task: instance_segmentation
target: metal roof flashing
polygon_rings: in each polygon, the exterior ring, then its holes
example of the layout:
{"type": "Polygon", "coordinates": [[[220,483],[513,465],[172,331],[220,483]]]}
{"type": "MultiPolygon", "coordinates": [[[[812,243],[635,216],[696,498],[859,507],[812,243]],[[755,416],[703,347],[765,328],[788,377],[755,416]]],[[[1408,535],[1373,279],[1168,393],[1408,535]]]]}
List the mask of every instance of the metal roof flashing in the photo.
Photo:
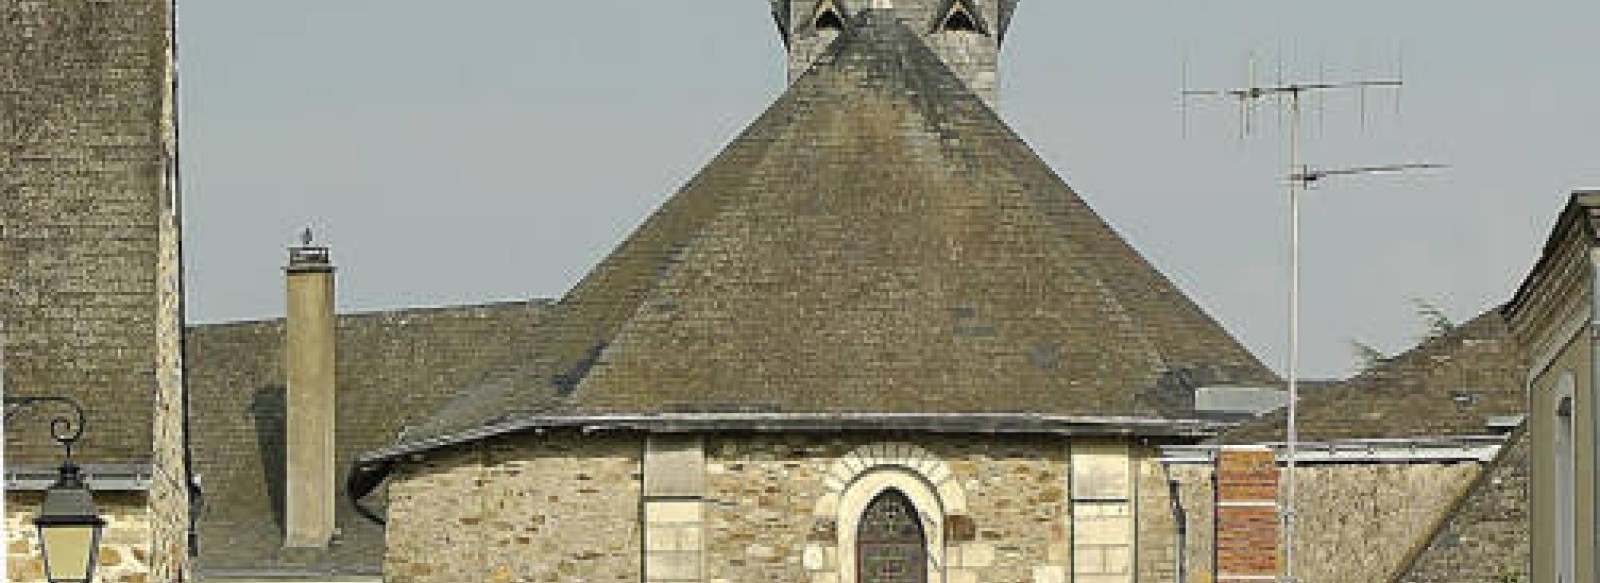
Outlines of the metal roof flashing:
{"type": "MultiPolygon", "coordinates": [[[[150,490],[154,467],[150,464],[99,464],[91,463],[81,465],[80,470],[87,486],[92,491],[107,491],[143,492],[150,490]]],[[[4,490],[9,492],[46,491],[58,480],[59,467],[52,465],[7,465],[4,469],[4,490]]]]}

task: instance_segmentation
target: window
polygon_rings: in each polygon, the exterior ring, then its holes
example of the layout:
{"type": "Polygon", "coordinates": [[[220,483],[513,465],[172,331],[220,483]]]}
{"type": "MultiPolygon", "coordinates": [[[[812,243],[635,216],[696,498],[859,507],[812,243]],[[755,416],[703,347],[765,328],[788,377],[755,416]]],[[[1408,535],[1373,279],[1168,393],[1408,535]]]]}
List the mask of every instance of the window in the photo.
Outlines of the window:
{"type": "Polygon", "coordinates": [[[842,31],[844,27],[844,23],[843,18],[836,4],[831,0],[826,0],[819,5],[813,24],[814,28],[818,30],[823,30],[842,31]]]}
{"type": "Polygon", "coordinates": [[[1555,392],[1557,403],[1555,413],[1553,459],[1554,475],[1553,481],[1556,566],[1556,580],[1560,583],[1573,583],[1575,575],[1576,519],[1575,496],[1576,492],[1574,403],[1573,399],[1574,379],[1570,372],[1560,379],[1555,392]]]}
{"type": "Polygon", "coordinates": [[[937,13],[938,17],[934,27],[935,32],[961,32],[987,34],[985,27],[981,20],[975,7],[967,0],[950,0],[945,8],[937,13]]]}
{"type": "Polygon", "coordinates": [[[869,503],[863,513],[857,532],[857,582],[862,583],[927,583],[926,538],[914,505],[902,491],[891,488],[883,491],[869,503]]]}
{"type": "Polygon", "coordinates": [[[942,29],[946,31],[977,32],[978,30],[977,24],[970,13],[958,4],[949,14],[944,21],[942,29]]]}

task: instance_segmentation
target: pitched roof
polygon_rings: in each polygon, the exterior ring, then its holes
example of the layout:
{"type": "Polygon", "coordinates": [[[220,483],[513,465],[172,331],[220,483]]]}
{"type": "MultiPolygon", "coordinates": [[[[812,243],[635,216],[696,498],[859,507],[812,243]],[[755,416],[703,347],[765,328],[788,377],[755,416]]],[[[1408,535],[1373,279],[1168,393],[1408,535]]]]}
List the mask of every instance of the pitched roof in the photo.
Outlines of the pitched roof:
{"type": "MultiPolygon", "coordinates": [[[[200,570],[210,575],[377,573],[383,554],[383,528],[358,515],[347,498],[337,503],[338,542],[325,551],[283,550],[283,491],[285,448],[283,319],[254,322],[203,325],[190,328],[187,339],[194,467],[201,479],[204,505],[198,514],[200,570]]],[[[337,324],[337,467],[347,470],[356,454],[385,444],[405,425],[426,416],[460,386],[474,382],[509,357],[509,347],[527,343],[549,303],[540,301],[429,309],[415,309],[339,316],[337,324]]]]}
{"type": "MultiPolygon", "coordinates": [[[[1341,383],[1302,394],[1296,418],[1299,438],[1307,441],[1491,434],[1489,418],[1522,414],[1522,350],[1511,335],[1499,310],[1491,310],[1445,333],[1341,383]]],[[[1238,426],[1216,439],[1223,443],[1251,443],[1283,441],[1286,411],[1281,409],[1238,426]]]]}
{"type": "Polygon", "coordinates": [[[424,442],[500,426],[534,415],[679,412],[904,413],[1027,412],[1064,415],[1164,416],[1166,391],[1180,378],[1197,383],[1271,383],[1276,377],[1116,234],[900,21],[887,11],[866,9],[809,72],[563,299],[524,356],[527,365],[466,390],[425,424],[402,436],[402,443],[424,442]]]}
{"type": "Polygon", "coordinates": [[[1541,290],[1565,282],[1569,285],[1576,280],[1564,276],[1561,271],[1569,268],[1573,262],[1585,263],[1588,259],[1578,259],[1579,254],[1600,240],[1600,190],[1580,191],[1571,194],[1548,238],[1536,263],[1522,282],[1507,307],[1507,315],[1514,322],[1519,321],[1540,302],[1541,290]]]}
{"type": "MultiPolygon", "coordinates": [[[[181,317],[170,306],[157,261],[175,245],[159,234],[170,193],[167,180],[169,115],[164,108],[172,9],[169,1],[5,3],[0,9],[7,31],[0,38],[0,170],[0,335],[0,368],[6,396],[67,396],[82,404],[87,422],[73,453],[80,464],[151,464],[158,388],[159,350],[176,345],[160,331],[181,317]]],[[[5,463],[11,468],[60,465],[62,450],[49,436],[50,420],[71,410],[50,406],[23,412],[5,425],[5,463]]]]}
{"type": "Polygon", "coordinates": [[[1530,537],[1529,489],[1531,439],[1525,426],[1513,434],[1494,461],[1486,467],[1475,482],[1447,514],[1422,547],[1418,549],[1391,580],[1395,583],[1497,583],[1505,581],[1524,581],[1529,579],[1530,537]]]}

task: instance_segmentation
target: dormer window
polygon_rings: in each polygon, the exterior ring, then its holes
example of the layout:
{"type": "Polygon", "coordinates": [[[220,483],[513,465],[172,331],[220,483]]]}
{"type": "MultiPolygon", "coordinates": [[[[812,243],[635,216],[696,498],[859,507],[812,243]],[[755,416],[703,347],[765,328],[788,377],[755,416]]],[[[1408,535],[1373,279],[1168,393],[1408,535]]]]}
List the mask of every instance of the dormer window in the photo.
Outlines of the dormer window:
{"type": "Polygon", "coordinates": [[[940,14],[942,14],[935,26],[935,32],[958,32],[988,34],[979,17],[975,7],[971,5],[969,0],[952,0],[940,14]]]}
{"type": "Polygon", "coordinates": [[[833,0],[824,0],[819,6],[813,21],[813,27],[817,30],[829,30],[837,32],[843,31],[844,27],[844,19],[838,6],[833,0]]]}

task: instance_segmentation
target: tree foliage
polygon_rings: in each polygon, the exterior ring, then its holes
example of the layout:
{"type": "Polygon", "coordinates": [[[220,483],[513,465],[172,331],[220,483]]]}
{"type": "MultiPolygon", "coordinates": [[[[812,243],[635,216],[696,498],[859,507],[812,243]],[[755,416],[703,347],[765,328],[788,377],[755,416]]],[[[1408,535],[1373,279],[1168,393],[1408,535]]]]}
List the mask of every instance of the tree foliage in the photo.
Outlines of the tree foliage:
{"type": "Polygon", "coordinates": [[[1417,314],[1423,321],[1425,327],[1423,335],[1418,342],[1426,342],[1437,338],[1449,333],[1455,328],[1456,324],[1434,303],[1421,298],[1413,298],[1412,302],[1415,306],[1417,314]]]}

